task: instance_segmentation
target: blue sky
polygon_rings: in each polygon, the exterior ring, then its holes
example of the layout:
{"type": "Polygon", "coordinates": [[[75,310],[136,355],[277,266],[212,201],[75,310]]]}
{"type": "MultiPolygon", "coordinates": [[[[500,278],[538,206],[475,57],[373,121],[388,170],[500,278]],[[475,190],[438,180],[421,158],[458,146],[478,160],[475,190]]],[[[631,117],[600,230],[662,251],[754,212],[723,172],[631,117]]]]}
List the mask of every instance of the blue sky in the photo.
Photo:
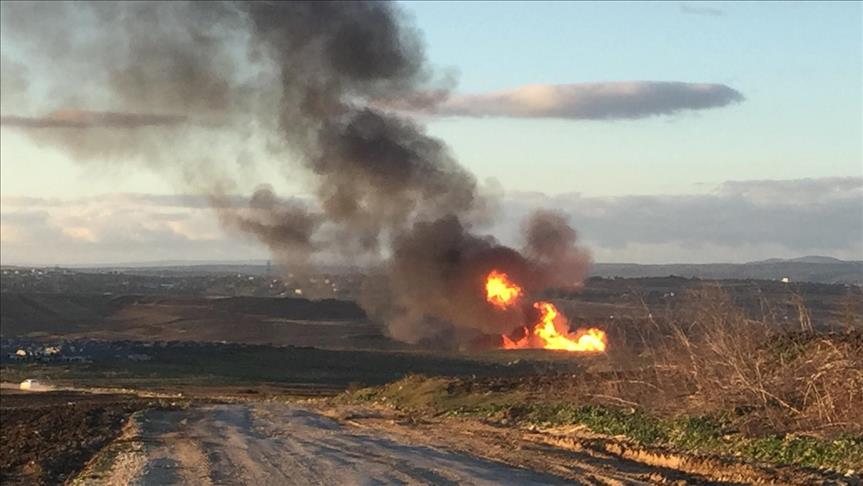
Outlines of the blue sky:
{"type": "Polygon", "coordinates": [[[466,164],[482,176],[496,176],[506,188],[602,194],[682,193],[703,190],[728,179],[775,179],[861,175],[861,93],[863,65],[860,2],[827,3],[776,2],[704,3],[563,3],[521,2],[481,3],[413,2],[405,4],[424,33],[430,59],[439,66],[457,68],[460,91],[477,92],[503,89],[531,83],[563,83],[626,80],[669,80],[724,83],[738,90],[747,98],[743,103],[714,110],[631,121],[508,120],[446,120],[430,124],[434,133],[448,141],[466,164]],[[722,10],[722,15],[684,14],[683,5],[722,10]],[[524,177],[524,160],[544,173],[524,177]]]}
{"type": "MultiPolygon", "coordinates": [[[[594,195],[675,194],[709,191],[725,180],[786,179],[860,175],[863,150],[860,106],[863,66],[860,2],[677,3],[405,2],[404,7],[424,37],[429,60],[442,71],[456,71],[456,93],[478,93],[514,88],[531,83],[554,84],[613,81],[673,81],[723,83],[744,94],[746,101],[720,108],[633,120],[590,121],[493,118],[432,118],[428,129],[450,145],[458,158],[482,180],[493,178],[509,191],[575,192],[594,195]],[[722,15],[685,13],[686,8],[718,10],[722,15]]],[[[63,175],[62,182],[47,182],[27,164],[2,164],[2,192],[6,194],[42,192],[72,196],[110,190],[168,193],[175,189],[150,172],[137,170],[133,177],[119,178],[75,164],[55,150],[35,147],[22,134],[4,130],[3,156],[7,161],[26,153],[26,158],[38,158],[55,173],[63,175]],[[81,184],[65,184],[69,180],[85,181],[81,184]]],[[[302,186],[283,185],[285,191],[302,192],[302,186]]]]}
{"type": "MultiPolygon", "coordinates": [[[[581,234],[600,261],[739,261],[817,253],[853,259],[863,259],[863,15],[860,2],[610,2],[400,2],[424,40],[427,57],[439,74],[454,73],[456,97],[517,90],[521,86],[655,81],[720,84],[742,94],[744,101],[641,118],[597,120],[500,116],[420,116],[430,133],[447,142],[456,158],[485,185],[502,188],[506,197],[503,207],[521,210],[538,201],[567,209],[587,230],[581,234]],[[671,225],[677,218],[692,226],[700,220],[686,208],[707,207],[717,216],[704,223],[733,225],[727,236],[704,230],[702,241],[670,227],[666,237],[621,234],[620,225],[640,223],[629,216],[637,206],[662,208],[655,221],[671,225]],[[810,221],[834,238],[814,239],[779,228],[735,246],[731,237],[765,225],[753,213],[810,221]],[[603,220],[603,211],[617,216],[603,220]]],[[[74,159],[57,145],[39,143],[27,131],[4,125],[0,142],[0,194],[4,199],[2,230],[4,260],[32,261],[49,250],[34,243],[34,238],[70,238],[81,245],[78,261],[96,261],[108,247],[119,216],[93,201],[122,201],[123,214],[138,214],[147,221],[140,229],[123,228],[123,232],[148,235],[133,260],[167,257],[147,251],[169,234],[163,250],[215,258],[265,257],[265,250],[245,242],[236,247],[224,242],[213,215],[205,212],[157,228],[151,216],[167,207],[176,215],[191,208],[147,202],[152,195],[176,195],[189,189],[160,171],[124,163],[96,164],[74,159]],[[56,200],[67,201],[66,209],[57,209],[56,200]]],[[[53,59],[42,65],[22,54],[28,41],[44,35],[42,31],[10,33],[14,15],[4,15],[2,116],[38,116],[67,106],[54,102],[50,89],[30,89],[31,100],[7,90],[21,71],[30,77],[30,87],[52,86],[53,59]]],[[[236,180],[235,192],[247,194],[260,182],[270,182],[281,195],[307,195],[308,180],[263,163],[236,180]]],[[[502,235],[513,233],[513,224],[497,228],[502,235]]]]}

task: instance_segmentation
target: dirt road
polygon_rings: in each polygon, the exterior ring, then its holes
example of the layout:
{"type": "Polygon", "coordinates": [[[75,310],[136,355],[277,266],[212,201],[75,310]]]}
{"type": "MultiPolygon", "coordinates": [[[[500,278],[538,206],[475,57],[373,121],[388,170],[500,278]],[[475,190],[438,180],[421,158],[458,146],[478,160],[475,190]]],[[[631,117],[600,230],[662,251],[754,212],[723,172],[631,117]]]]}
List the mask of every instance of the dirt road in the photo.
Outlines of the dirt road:
{"type": "Polygon", "coordinates": [[[498,427],[470,420],[406,417],[383,410],[308,404],[316,409],[269,402],[252,402],[228,405],[200,405],[181,410],[151,409],[134,414],[120,438],[101,451],[71,484],[124,485],[176,484],[201,485],[390,485],[533,485],[577,484],[604,485],[687,484],[737,485],[758,483],[803,485],[816,484],[851,485],[856,483],[793,468],[778,468],[660,452],[656,453],[613,441],[560,431],[535,431],[498,427]]]}
{"type": "Polygon", "coordinates": [[[573,484],[560,478],[432,446],[413,443],[385,432],[347,426],[316,413],[292,405],[252,404],[202,406],[180,411],[147,411],[135,418],[125,437],[103,453],[79,478],[79,482],[110,484],[232,484],[277,485],[429,484],[442,485],[470,484],[483,485],[516,484],[573,484]]]}

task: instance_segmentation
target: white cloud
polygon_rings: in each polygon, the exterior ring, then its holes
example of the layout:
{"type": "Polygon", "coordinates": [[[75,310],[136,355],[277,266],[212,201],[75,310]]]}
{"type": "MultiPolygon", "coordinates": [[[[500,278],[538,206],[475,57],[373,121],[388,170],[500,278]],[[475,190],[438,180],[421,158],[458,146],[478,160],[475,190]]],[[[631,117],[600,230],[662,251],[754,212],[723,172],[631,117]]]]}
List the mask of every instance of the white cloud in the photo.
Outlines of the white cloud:
{"type": "Polygon", "coordinates": [[[104,112],[76,109],[67,109],[63,110],[56,110],[42,117],[6,116],[0,117],[0,124],[22,128],[39,129],[57,128],[76,129],[82,129],[104,127],[127,129],[133,129],[141,127],[175,125],[185,121],[185,116],[175,115],[111,112],[104,112]]]}
{"type": "MultiPolygon", "coordinates": [[[[598,261],[628,261],[646,263],[732,261],[743,262],[769,258],[819,254],[846,259],[863,259],[863,177],[724,182],[711,194],[668,196],[585,197],[578,194],[546,195],[538,193],[511,193],[502,197],[496,225],[490,230],[505,243],[519,244],[519,222],[535,208],[555,208],[565,211],[598,261]]],[[[0,215],[0,235],[2,263],[95,263],[161,260],[238,260],[267,258],[267,251],[253,240],[222,230],[205,197],[190,195],[109,194],[104,196],[63,200],[25,197],[3,197],[0,215]]],[[[244,205],[241,196],[227,199],[244,205]]]]}
{"type": "MultiPolygon", "coordinates": [[[[421,103],[417,110],[430,112],[440,116],[539,118],[553,118],[583,120],[633,119],[672,114],[685,110],[700,110],[721,107],[744,100],[743,94],[722,84],[649,81],[629,81],[551,85],[545,84],[529,85],[510,90],[488,93],[454,96],[436,105],[421,103]]],[[[411,101],[403,100],[392,100],[381,104],[399,109],[410,109],[411,101]]]]}
{"type": "Polygon", "coordinates": [[[72,199],[17,197],[3,197],[0,215],[0,239],[3,263],[80,264],[161,260],[242,260],[268,257],[266,251],[249,239],[227,234],[222,230],[214,213],[208,206],[205,198],[187,195],[169,196],[142,194],[109,194],[104,196],[72,199]]]}
{"type": "MultiPolygon", "coordinates": [[[[510,194],[504,201],[504,211],[511,219],[519,219],[535,207],[553,207],[566,211],[583,238],[602,260],[653,262],[730,260],[748,261],[777,256],[798,256],[808,254],[821,254],[847,259],[863,259],[863,177],[771,181],[731,181],[721,184],[713,194],[668,196],[583,197],[577,194],[546,196],[538,194],[510,194]]],[[[499,225],[498,230],[510,240],[518,240],[518,235],[512,225],[499,225]]]]}

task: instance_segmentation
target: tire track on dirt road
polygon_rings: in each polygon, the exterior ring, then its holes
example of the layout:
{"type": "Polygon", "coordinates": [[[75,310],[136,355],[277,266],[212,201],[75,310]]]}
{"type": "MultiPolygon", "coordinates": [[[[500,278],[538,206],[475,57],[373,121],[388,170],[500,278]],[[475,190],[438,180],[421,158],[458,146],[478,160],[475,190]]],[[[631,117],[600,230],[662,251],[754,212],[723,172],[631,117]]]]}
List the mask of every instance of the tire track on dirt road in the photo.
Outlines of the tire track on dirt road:
{"type": "Polygon", "coordinates": [[[242,404],[197,406],[184,410],[148,410],[135,417],[134,437],[125,439],[135,445],[126,448],[122,462],[109,462],[101,472],[87,471],[89,484],[115,484],[114,480],[122,476],[125,484],[193,484],[318,485],[341,484],[534,485],[572,484],[572,482],[550,474],[532,471],[442,448],[405,440],[385,432],[345,426],[331,419],[292,404],[242,404]],[[134,477],[129,482],[129,471],[118,469],[130,463],[137,465],[134,477]],[[129,454],[137,456],[132,461],[129,454]]]}

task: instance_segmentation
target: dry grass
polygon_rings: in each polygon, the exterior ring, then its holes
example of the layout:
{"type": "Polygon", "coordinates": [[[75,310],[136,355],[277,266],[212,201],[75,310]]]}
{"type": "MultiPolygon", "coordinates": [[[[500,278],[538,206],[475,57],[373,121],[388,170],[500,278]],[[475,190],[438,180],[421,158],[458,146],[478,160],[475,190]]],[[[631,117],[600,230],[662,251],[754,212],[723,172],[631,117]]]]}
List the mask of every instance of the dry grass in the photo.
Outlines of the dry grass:
{"type": "Polygon", "coordinates": [[[721,287],[711,286],[691,291],[680,305],[657,317],[645,311],[646,319],[637,323],[623,322],[607,328],[614,346],[608,356],[580,357],[586,366],[584,372],[543,373],[527,376],[498,376],[478,379],[411,376],[387,386],[356,391],[345,398],[349,401],[372,402],[412,412],[475,417],[506,425],[551,427],[577,424],[599,434],[624,437],[646,446],[658,446],[678,451],[724,455],[773,464],[792,464],[843,471],[860,469],[863,464],[863,334],[856,314],[843,325],[824,329],[813,325],[802,299],[794,296],[778,311],[763,305],[759,317],[748,315],[721,287]]]}
{"type": "Polygon", "coordinates": [[[653,323],[652,328],[646,330],[644,339],[652,363],[650,381],[664,399],[684,399],[677,405],[703,412],[729,412],[741,418],[740,425],[745,428],[778,432],[838,430],[857,433],[863,432],[863,333],[852,323],[842,333],[815,331],[801,299],[791,302],[799,309],[796,320],[778,322],[768,311],[759,319],[748,318],[721,288],[713,286],[693,291],[673,318],[653,323]]]}
{"type": "Polygon", "coordinates": [[[386,386],[353,391],[342,398],[350,402],[370,402],[416,413],[473,417],[499,424],[532,427],[550,427],[576,425],[608,436],[623,436],[642,445],[700,454],[714,454],[773,464],[791,464],[842,471],[859,470],[863,464],[863,331],[859,314],[846,312],[848,319],[827,329],[812,322],[801,298],[793,296],[778,310],[762,304],[758,317],[748,314],[720,287],[712,286],[693,290],[679,305],[656,317],[645,308],[645,319],[635,322],[618,320],[606,328],[613,345],[608,355],[576,358],[585,366],[582,371],[539,372],[528,376],[495,376],[483,378],[456,378],[411,376],[386,386]]]}
{"type": "Polygon", "coordinates": [[[600,405],[643,411],[653,416],[668,419],[684,416],[713,417],[728,425],[728,431],[757,436],[768,434],[802,434],[828,438],[863,434],[863,330],[858,324],[860,317],[852,314],[847,325],[833,326],[828,330],[814,326],[800,299],[792,298],[782,310],[771,309],[765,304],[756,318],[746,313],[723,288],[714,285],[693,290],[675,307],[637,323],[621,322],[606,328],[613,344],[608,356],[581,357],[585,365],[585,372],[558,374],[552,370],[532,376],[506,377],[459,381],[450,392],[458,394],[505,394],[517,402],[564,403],[574,406],[600,405]],[[796,314],[789,314],[788,309],[797,309],[796,314]]]}

